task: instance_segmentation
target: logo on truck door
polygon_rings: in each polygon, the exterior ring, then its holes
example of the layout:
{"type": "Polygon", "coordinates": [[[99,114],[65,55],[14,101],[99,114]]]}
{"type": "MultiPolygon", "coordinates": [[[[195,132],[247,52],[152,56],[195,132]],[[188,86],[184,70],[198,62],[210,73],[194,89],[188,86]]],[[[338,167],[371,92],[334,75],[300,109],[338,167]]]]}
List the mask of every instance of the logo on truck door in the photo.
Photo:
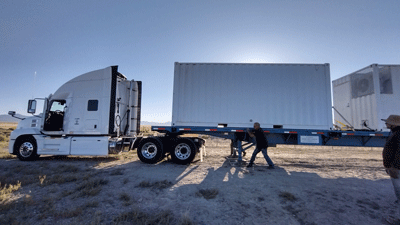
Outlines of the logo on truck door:
{"type": "Polygon", "coordinates": [[[81,118],[76,118],[74,119],[75,121],[74,125],[79,125],[79,119],[81,118]]]}

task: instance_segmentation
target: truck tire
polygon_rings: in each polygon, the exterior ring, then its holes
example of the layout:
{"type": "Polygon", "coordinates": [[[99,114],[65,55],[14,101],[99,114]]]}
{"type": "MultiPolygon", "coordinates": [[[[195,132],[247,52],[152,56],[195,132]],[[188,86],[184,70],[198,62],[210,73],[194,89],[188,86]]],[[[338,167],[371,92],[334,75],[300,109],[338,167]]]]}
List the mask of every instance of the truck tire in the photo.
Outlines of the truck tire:
{"type": "Polygon", "coordinates": [[[158,138],[144,138],[146,139],[142,139],[137,148],[137,153],[140,160],[145,163],[153,164],[158,162],[163,156],[163,146],[161,140],[158,138]]]}
{"type": "Polygon", "coordinates": [[[16,144],[15,149],[17,157],[22,161],[29,161],[37,159],[40,156],[38,155],[37,154],[37,147],[36,140],[32,137],[23,137],[22,139],[18,140],[18,142],[16,144]]]}
{"type": "Polygon", "coordinates": [[[184,165],[192,162],[195,157],[196,153],[198,149],[194,142],[190,139],[186,138],[179,138],[181,139],[177,139],[176,143],[173,147],[171,151],[171,157],[173,161],[174,162],[178,164],[184,165]]]}

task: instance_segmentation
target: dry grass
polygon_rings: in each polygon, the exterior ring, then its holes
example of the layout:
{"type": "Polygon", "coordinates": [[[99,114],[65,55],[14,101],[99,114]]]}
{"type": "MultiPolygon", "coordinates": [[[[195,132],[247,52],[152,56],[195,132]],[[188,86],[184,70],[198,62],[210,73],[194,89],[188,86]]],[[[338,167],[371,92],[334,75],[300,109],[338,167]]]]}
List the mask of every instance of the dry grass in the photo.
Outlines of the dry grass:
{"type": "Polygon", "coordinates": [[[40,184],[43,185],[61,184],[67,183],[70,182],[74,182],[78,180],[78,177],[75,175],[61,175],[57,174],[52,176],[47,179],[46,178],[45,174],[43,178],[43,176],[39,176],[40,184]]]}
{"type": "Polygon", "coordinates": [[[102,216],[102,212],[100,211],[96,211],[94,215],[90,224],[93,225],[99,225],[104,223],[101,223],[102,219],[101,214],[102,216]]]}
{"type": "Polygon", "coordinates": [[[0,123],[0,159],[10,159],[15,158],[17,157],[8,153],[8,148],[9,138],[12,131],[16,128],[17,124],[15,123],[7,123],[4,122],[0,123]]]}
{"type": "Polygon", "coordinates": [[[143,212],[139,209],[135,209],[129,212],[122,213],[113,219],[114,224],[134,224],[139,225],[158,224],[168,225],[171,224],[176,224],[175,220],[171,212],[169,211],[163,211],[153,214],[148,214],[144,212],[143,212]]]}
{"type": "Polygon", "coordinates": [[[80,170],[77,166],[68,164],[60,164],[62,165],[58,165],[55,169],[56,171],[54,172],[61,173],[66,173],[66,172],[70,173],[74,173],[79,171],[80,170]]]}
{"type": "Polygon", "coordinates": [[[76,192],[73,191],[71,190],[63,190],[60,195],[61,198],[66,197],[76,192]]]}
{"type": "Polygon", "coordinates": [[[131,203],[131,196],[126,193],[121,193],[119,196],[119,198],[123,203],[124,206],[128,206],[131,205],[132,201],[131,203]]]}
{"type": "Polygon", "coordinates": [[[123,169],[117,169],[113,170],[110,174],[112,176],[119,175],[123,175],[124,173],[123,174],[123,169]]]}
{"type": "Polygon", "coordinates": [[[89,196],[94,196],[98,194],[101,190],[101,186],[104,185],[108,184],[109,181],[105,179],[101,178],[98,179],[86,181],[77,187],[76,190],[80,192],[80,197],[89,196]]]}
{"type": "Polygon", "coordinates": [[[52,214],[57,218],[69,218],[76,217],[82,214],[83,213],[83,209],[79,207],[78,208],[74,208],[72,209],[66,210],[55,212],[52,214]]]}
{"type": "Polygon", "coordinates": [[[151,130],[151,126],[149,125],[141,125],[140,128],[140,135],[147,136],[155,136],[159,133],[158,132],[154,131],[151,130]]]}
{"type": "Polygon", "coordinates": [[[4,149],[8,147],[8,142],[6,146],[2,146],[2,143],[0,143],[0,159],[12,159],[17,158],[17,156],[10,154],[7,149],[4,149]]]}
{"type": "Polygon", "coordinates": [[[4,187],[1,187],[1,182],[0,185],[0,203],[2,203],[8,200],[10,195],[15,191],[16,191],[21,187],[21,183],[19,182],[16,183],[18,184],[12,185],[13,184],[4,185],[4,187]]]}
{"type": "Polygon", "coordinates": [[[165,180],[161,181],[151,182],[147,181],[143,181],[137,186],[141,188],[146,188],[159,189],[159,190],[171,187],[173,184],[173,183],[167,180],[165,180]]]}
{"type": "Polygon", "coordinates": [[[119,198],[121,201],[128,202],[132,199],[131,198],[127,193],[121,193],[119,196],[119,198]]]}
{"type": "Polygon", "coordinates": [[[191,219],[188,214],[188,212],[184,213],[179,219],[169,210],[162,210],[158,212],[147,213],[137,208],[130,211],[122,213],[117,216],[113,220],[113,224],[124,224],[147,225],[151,225],[149,224],[156,225],[193,225],[195,224],[191,219]]]}
{"type": "Polygon", "coordinates": [[[122,152],[118,155],[118,159],[121,160],[129,161],[138,160],[138,157],[135,151],[128,151],[130,152],[126,151],[128,152],[122,152]]]}
{"type": "Polygon", "coordinates": [[[0,142],[8,141],[7,137],[3,134],[0,134],[0,142]]]}
{"type": "Polygon", "coordinates": [[[17,127],[18,123],[12,122],[0,122],[0,129],[9,129],[9,128],[13,129],[13,130],[17,127]]]}
{"type": "Polygon", "coordinates": [[[193,225],[197,223],[194,223],[189,215],[189,211],[185,211],[187,212],[183,213],[181,217],[178,222],[179,225],[193,225]]]}
{"type": "Polygon", "coordinates": [[[0,174],[0,183],[3,184],[14,184],[14,185],[20,182],[22,186],[26,186],[31,184],[36,183],[39,181],[39,176],[34,176],[25,174],[21,174],[10,172],[6,172],[8,173],[4,173],[0,174]]]}
{"type": "Polygon", "coordinates": [[[281,192],[279,195],[280,197],[286,201],[292,201],[292,202],[297,200],[297,199],[294,195],[289,192],[281,192]]]}

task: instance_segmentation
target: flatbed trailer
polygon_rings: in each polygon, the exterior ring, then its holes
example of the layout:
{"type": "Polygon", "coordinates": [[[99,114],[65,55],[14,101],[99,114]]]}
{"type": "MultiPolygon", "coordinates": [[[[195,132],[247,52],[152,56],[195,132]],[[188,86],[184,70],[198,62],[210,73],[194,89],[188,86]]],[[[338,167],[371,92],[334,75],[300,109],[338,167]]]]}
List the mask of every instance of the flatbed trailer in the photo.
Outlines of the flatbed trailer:
{"type": "MultiPolygon", "coordinates": [[[[336,146],[372,147],[383,147],[388,136],[389,136],[390,132],[375,131],[350,131],[328,130],[315,130],[293,129],[273,129],[263,128],[264,133],[265,133],[270,146],[273,146],[277,144],[300,145],[313,145],[336,146]]],[[[253,128],[231,127],[201,127],[179,126],[152,126],[152,131],[156,131],[167,135],[200,134],[213,136],[233,140],[238,140],[245,141],[250,140],[246,130],[253,128]]]]}
{"type": "MultiPolygon", "coordinates": [[[[194,134],[207,135],[231,140],[231,155],[235,156],[255,145],[255,141],[248,135],[247,130],[253,128],[233,127],[218,127],[196,126],[152,126],[151,130],[162,133],[165,135],[153,139],[154,145],[158,147],[160,152],[169,152],[176,163],[185,164],[189,162],[184,156],[191,156],[190,162],[195,157],[188,152],[195,153],[200,151],[202,159],[203,154],[199,149],[204,145],[204,141],[200,138],[183,138],[179,135],[190,134],[194,134]],[[193,143],[198,143],[196,149],[191,150],[190,145],[180,144],[183,143],[188,143],[187,139],[191,139],[193,143]],[[166,145],[166,149],[162,148],[166,145]]],[[[368,130],[356,131],[328,130],[292,129],[262,128],[265,134],[270,146],[276,146],[277,144],[292,145],[334,146],[372,147],[383,147],[390,132],[378,131],[366,131],[368,130]]],[[[143,150],[139,145],[138,150],[139,156],[148,150],[143,150]]]]}

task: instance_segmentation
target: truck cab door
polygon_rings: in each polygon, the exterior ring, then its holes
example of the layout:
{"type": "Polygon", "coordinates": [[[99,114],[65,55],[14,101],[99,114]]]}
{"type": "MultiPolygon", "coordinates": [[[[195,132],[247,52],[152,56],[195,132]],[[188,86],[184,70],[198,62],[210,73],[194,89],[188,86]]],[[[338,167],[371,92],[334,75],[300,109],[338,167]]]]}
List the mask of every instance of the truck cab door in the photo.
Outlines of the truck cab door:
{"type": "Polygon", "coordinates": [[[43,131],[52,133],[55,132],[54,134],[62,134],[64,130],[64,121],[66,110],[66,100],[52,100],[49,105],[47,110],[46,111],[44,117],[44,122],[43,131]]]}

